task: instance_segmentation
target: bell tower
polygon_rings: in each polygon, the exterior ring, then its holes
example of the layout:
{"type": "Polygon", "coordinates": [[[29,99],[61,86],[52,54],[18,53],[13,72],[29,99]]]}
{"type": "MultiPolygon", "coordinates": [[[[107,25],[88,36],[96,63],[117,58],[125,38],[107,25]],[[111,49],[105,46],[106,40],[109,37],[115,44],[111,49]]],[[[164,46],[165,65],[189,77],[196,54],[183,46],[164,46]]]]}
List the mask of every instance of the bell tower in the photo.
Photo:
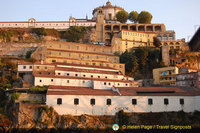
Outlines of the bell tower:
{"type": "Polygon", "coordinates": [[[103,37],[104,33],[103,35],[104,29],[104,19],[105,15],[104,17],[104,12],[102,8],[101,8],[97,10],[97,14],[96,29],[96,41],[99,42],[103,42],[103,37]]]}
{"type": "Polygon", "coordinates": [[[104,13],[102,8],[101,8],[97,10],[97,23],[104,23],[104,13]]]}

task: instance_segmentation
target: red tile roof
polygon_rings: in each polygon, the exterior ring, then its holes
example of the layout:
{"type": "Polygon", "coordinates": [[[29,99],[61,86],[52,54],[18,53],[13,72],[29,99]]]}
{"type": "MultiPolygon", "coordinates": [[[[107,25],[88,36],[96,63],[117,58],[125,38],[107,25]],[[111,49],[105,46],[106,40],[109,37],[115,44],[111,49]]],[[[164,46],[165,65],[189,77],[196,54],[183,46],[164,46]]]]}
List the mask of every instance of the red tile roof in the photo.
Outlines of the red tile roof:
{"type": "Polygon", "coordinates": [[[118,93],[116,92],[111,91],[113,90],[95,90],[90,88],[82,87],[73,87],[67,86],[69,87],[57,86],[49,86],[49,88],[47,92],[47,95],[97,95],[110,96],[110,95],[114,96],[118,96],[118,93]]]}
{"type": "Polygon", "coordinates": [[[200,91],[187,91],[180,89],[182,88],[174,87],[114,87],[117,88],[120,92],[121,94],[127,96],[125,95],[135,96],[133,95],[142,96],[187,96],[200,95],[200,91]]]}
{"type": "Polygon", "coordinates": [[[95,68],[108,69],[119,71],[118,69],[113,68],[109,67],[97,66],[88,65],[80,64],[64,63],[58,62],[53,62],[50,64],[58,65],[62,65],[71,66],[84,67],[95,68]]]}
{"type": "MultiPolygon", "coordinates": [[[[200,96],[200,91],[185,91],[179,88],[175,87],[115,87],[118,88],[120,93],[121,93],[121,96],[198,96],[196,95],[200,96]],[[140,92],[147,92],[145,91],[150,92],[152,93],[137,93],[140,92]]],[[[111,90],[103,90],[93,89],[85,87],[79,87],[61,86],[49,86],[49,88],[47,92],[47,95],[90,95],[109,96],[119,96],[119,94],[118,93],[111,90]]]]}
{"type": "Polygon", "coordinates": [[[94,73],[108,74],[117,75],[123,75],[121,74],[117,74],[117,72],[116,71],[112,72],[114,71],[107,71],[92,69],[86,69],[74,68],[60,67],[56,67],[55,70],[64,71],[70,71],[79,72],[94,73]]]}

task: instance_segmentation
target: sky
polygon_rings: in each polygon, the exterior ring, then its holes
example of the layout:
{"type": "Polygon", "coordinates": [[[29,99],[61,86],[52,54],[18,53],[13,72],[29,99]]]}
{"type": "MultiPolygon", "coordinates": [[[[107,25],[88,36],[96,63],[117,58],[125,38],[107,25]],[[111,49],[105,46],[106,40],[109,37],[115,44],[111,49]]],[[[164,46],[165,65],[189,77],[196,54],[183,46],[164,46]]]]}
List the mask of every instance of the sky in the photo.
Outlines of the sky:
{"type": "MultiPolygon", "coordinates": [[[[38,21],[68,21],[70,16],[77,18],[85,18],[87,14],[89,18],[92,18],[92,12],[95,7],[101,6],[106,4],[107,0],[0,0],[0,21],[26,21],[30,18],[34,18],[38,21]]],[[[198,8],[200,5],[200,0],[110,0],[111,4],[119,6],[125,9],[127,12],[136,11],[139,13],[143,10],[148,11],[153,15],[152,23],[161,23],[165,24],[167,30],[174,30],[176,33],[176,39],[185,38],[188,42],[194,34],[197,29],[200,25],[200,14],[198,8]]]]}

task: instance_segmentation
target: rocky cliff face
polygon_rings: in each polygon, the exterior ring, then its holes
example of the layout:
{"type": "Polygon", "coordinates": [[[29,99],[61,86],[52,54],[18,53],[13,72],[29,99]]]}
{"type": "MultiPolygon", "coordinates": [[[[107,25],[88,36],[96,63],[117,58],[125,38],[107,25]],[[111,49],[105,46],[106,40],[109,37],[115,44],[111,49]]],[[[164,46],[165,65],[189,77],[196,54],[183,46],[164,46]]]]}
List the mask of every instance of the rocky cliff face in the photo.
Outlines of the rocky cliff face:
{"type": "Polygon", "coordinates": [[[16,104],[8,109],[8,111],[10,118],[0,117],[0,132],[11,131],[16,128],[19,129],[23,128],[29,130],[37,129],[38,130],[55,129],[54,133],[58,131],[57,129],[62,129],[82,130],[89,129],[100,130],[98,129],[104,130],[108,129],[112,130],[111,126],[115,123],[119,124],[121,128],[123,124],[124,125],[188,125],[194,128],[200,128],[200,112],[188,113],[182,112],[184,111],[176,112],[151,113],[125,113],[122,111],[118,112],[115,116],[97,116],[83,115],[79,116],[63,115],[59,115],[55,112],[53,108],[45,105],[37,104],[23,104],[19,103],[21,104],[16,104]]]}
{"type": "Polygon", "coordinates": [[[98,117],[95,118],[94,116],[84,115],[79,116],[63,115],[58,115],[54,110],[52,107],[50,107],[43,105],[39,105],[33,104],[35,105],[28,104],[24,104],[20,103],[17,108],[19,107],[19,109],[17,111],[16,109],[12,112],[13,114],[13,118],[12,116],[13,121],[16,121],[13,124],[13,128],[36,128],[40,129],[47,128],[94,128],[103,129],[107,126],[104,125],[106,124],[101,121],[100,121],[98,117]]]}

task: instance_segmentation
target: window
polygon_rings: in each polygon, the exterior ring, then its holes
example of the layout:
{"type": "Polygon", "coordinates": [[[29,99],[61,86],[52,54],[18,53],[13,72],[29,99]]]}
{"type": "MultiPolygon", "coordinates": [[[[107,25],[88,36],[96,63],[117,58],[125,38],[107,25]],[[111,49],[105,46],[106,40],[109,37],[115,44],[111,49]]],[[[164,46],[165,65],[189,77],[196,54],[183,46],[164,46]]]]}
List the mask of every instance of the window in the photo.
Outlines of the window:
{"type": "Polygon", "coordinates": [[[44,68],[47,69],[47,67],[44,68]]]}
{"type": "Polygon", "coordinates": [[[69,80],[67,80],[67,83],[69,83],[69,80]]]}
{"type": "Polygon", "coordinates": [[[79,74],[75,74],[76,78],[78,75],[79,74]]]}
{"type": "Polygon", "coordinates": [[[136,105],[137,103],[137,99],[132,99],[132,105],[136,105]]]}
{"type": "Polygon", "coordinates": [[[84,79],[82,82],[85,83],[84,79]]]}
{"type": "Polygon", "coordinates": [[[26,66],[23,66],[23,69],[26,69],[26,66]]]}
{"type": "Polygon", "coordinates": [[[60,73],[57,74],[60,75],[60,73]]]}
{"type": "Polygon", "coordinates": [[[164,104],[167,105],[169,104],[169,102],[167,98],[164,99],[164,104]]]}
{"type": "Polygon", "coordinates": [[[53,79],[51,79],[51,82],[53,82],[53,79]]]}
{"type": "Polygon", "coordinates": [[[41,67],[37,66],[37,70],[38,69],[41,67]]]}
{"type": "Polygon", "coordinates": [[[59,105],[62,104],[62,98],[58,98],[57,101],[58,106],[59,105]]]}
{"type": "Polygon", "coordinates": [[[39,81],[42,82],[42,80],[39,81]]]}
{"type": "Polygon", "coordinates": [[[91,78],[93,78],[93,75],[91,75],[91,78]]]}
{"type": "Polygon", "coordinates": [[[39,72],[39,75],[41,75],[41,72],[39,72]]]}
{"type": "Polygon", "coordinates": [[[95,105],[95,99],[91,99],[90,102],[91,105],[95,105]]]}
{"type": "Polygon", "coordinates": [[[107,79],[107,75],[105,78],[107,79]]]}
{"type": "Polygon", "coordinates": [[[112,14],[109,14],[109,20],[113,19],[112,18],[112,14]]]}
{"type": "Polygon", "coordinates": [[[107,99],[107,105],[111,105],[111,99],[107,99]]]}
{"type": "Polygon", "coordinates": [[[67,73],[67,76],[69,76],[69,73],[67,73]]]}
{"type": "Polygon", "coordinates": [[[100,78],[100,76],[97,77],[100,78]]]}
{"type": "Polygon", "coordinates": [[[52,60],[52,62],[56,62],[56,60],[52,60]]]}
{"type": "Polygon", "coordinates": [[[83,75],[83,77],[86,77],[86,75],[83,75]]]}
{"type": "Polygon", "coordinates": [[[148,99],[148,104],[151,105],[153,104],[153,99],[148,99]]]}
{"type": "Polygon", "coordinates": [[[29,66],[30,69],[32,69],[32,66],[29,66]]]}
{"type": "Polygon", "coordinates": [[[106,82],[104,82],[104,85],[106,85],[106,82]]]}
{"type": "Polygon", "coordinates": [[[76,98],[74,100],[74,105],[78,105],[79,104],[79,100],[80,99],[76,98]]]}
{"type": "Polygon", "coordinates": [[[111,85],[111,83],[108,83],[108,85],[111,85]]]}
{"type": "Polygon", "coordinates": [[[183,105],[184,103],[184,99],[180,99],[180,104],[183,105]]]}
{"type": "Polygon", "coordinates": [[[128,86],[128,84],[124,84],[127,86],[128,86]]]}

